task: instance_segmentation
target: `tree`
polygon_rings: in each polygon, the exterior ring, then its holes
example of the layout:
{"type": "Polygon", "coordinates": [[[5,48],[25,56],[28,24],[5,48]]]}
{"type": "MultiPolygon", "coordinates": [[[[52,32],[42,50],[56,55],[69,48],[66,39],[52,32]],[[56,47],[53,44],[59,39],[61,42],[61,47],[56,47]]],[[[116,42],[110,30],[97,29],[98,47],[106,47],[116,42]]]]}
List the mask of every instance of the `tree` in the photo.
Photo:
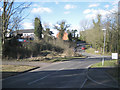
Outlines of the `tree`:
{"type": "Polygon", "coordinates": [[[49,36],[53,34],[54,34],[51,30],[50,32],[50,28],[49,24],[45,23],[44,26],[44,28],[45,32],[44,30],[45,34],[47,34],[49,36]]]}
{"type": "Polygon", "coordinates": [[[68,30],[67,30],[69,41],[72,41],[72,32],[71,32],[68,30]]]}
{"type": "Polygon", "coordinates": [[[0,39],[1,41],[2,31],[2,16],[0,16],[0,39]]]}
{"type": "Polygon", "coordinates": [[[103,47],[103,34],[101,22],[101,14],[100,16],[98,13],[97,18],[96,20],[93,20],[93,27],[91,28],[90,26],[90,28],[86,30],[81,32],[80,35],[81,33],[80,37],[81,39],[86,41],[86,42],[90,44],[96,49],[103,47]]]}
{"type": "Polygon", "coordinates": [[[23,17],[23,15],[21,15],[23,11],[31,5],[31,3],[30,3],[26,5],[25,3],[21,3],[18,5],[19,4],[15,5],[14,3],[16,3],[14,1],[16,0],[10,0],[12,1],[6,0],[5,0],[2,2],[3,4],[2,8],[3,6],[2,16],[2,44],[4,45],[6,40],[6,36],[7,30],[8,28],[12,30],[16,27],[17,27],[19,23],[23,20],[25,20],[23,19],[27,16],[23,17]]]}
{"type": "Polygon", "coordinates": [[[81,28],[82,26],[82,30],[86,30],[91,29],[89,28],[93,25],[92,24],[89,20],[82,20],[80,23],[81,28]]]}
{"type": "Polygon", "coordinates": [[[107,38],[106,47],[107,45],[106,49],[107,51],[112,52],[118,52],[119,54],[120,50],[119,48],[120,44],[120,40],[119,42],[120,35],[119,37],[120,34],[119,27],[118,19],[119,21],[118,17],[118,13],[116,11],[115,13],[111,13],[107,18],[106,22],[103,24],[106,26],[107,30],[107,38]]]}
{"type": "Polygon", "coordinates": [[[56,24],[58,25],[54,25],[54,28],[58,30],[59,32],[59,38],[62,39],[64,35],[64,33],[67,29],[67,28],[71,26],[67,24],[66,23],[64,20],[59,23],[56,24]]]}
{"type": "Polygon", "coordinates": [[[118,17],[118,13],[116,12],[114,13],[112,13],[107,16],[105,20],[104,18],[104,21],[100,21],[103,19],[101,19],[101,15],[98,15],[97,18],[98,19],[92,20],[93,24],[93,27],[88,29],[84,31],[81,31],[80,33],[80,37],[81,39],[86,41],[87,43],[91,44],[94,48],[98,49],[103,47],[103,36],[104,38],[102,28],[105,28],[106,30],[106,35],[105,50],[107,52],[116,52],[120,53],[120,46],[119,48],[120,44],[120,38],[119,40],[120,36],[120,33],[118,21],[119,20],[118,17]]]}
{"type": "Polygon", "coordinates": [[[50,28],[46,28],[46,30],[44,32],[44,37],[47,42],[51,39],[52,31],[50,31],[50,28]]]}
{"type": "Polygon", "coordinates": [[[36,17],[34,21],[34,31],[35,29],[34,33],[38,40],[39,38],[39,40],[42,39],[42,32],[43,30],[42,25],[40,19],[41,18],[36,17]]]}

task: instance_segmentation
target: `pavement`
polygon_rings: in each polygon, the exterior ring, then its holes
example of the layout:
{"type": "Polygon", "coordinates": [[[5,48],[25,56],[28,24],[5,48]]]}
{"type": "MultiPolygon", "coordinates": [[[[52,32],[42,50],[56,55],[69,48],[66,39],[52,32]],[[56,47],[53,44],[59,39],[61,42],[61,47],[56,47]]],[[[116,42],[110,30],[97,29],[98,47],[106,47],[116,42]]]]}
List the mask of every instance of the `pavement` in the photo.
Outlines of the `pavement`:
{"type": "Polygon", "coordinates": [[[111,69],[113,68],[89,68],[86,74],[89,81],[88,82],[90,83],[88,83],[83,87],[90,88],[92,84],[93,89],[94,88],[98,88],[98,86],[101,86],[101,88],[120,88],[118,85],[118,81],[114,79],[111,75],[106,72],[106,70],[111,69]]]}
{"type": "MultiPolygon", "coordinates": [[[[94,88],[99,88],[97,87],[104,88],[120,88],[120,86],[118,86],[118,80],[115,80],[110,74],[106,72],[109,68],[110,71],[111,68],[115,68],[113,67],[108,67],[104,68],[106,67],[102,68],[92,68],[88,67],[88,70],[86,74],[87,76],[88,81],[87,82],[84,86],[86,88],[90,88],[92,86],[94,88]]],[[[93,59],[101,58],[101,61],[104,57],[105,60],[111,60],[111,56],[95,55],[89,53],[83,52],[81,52],[81,54],[87,56],[88,59],[92,58],[93,59]]]]}

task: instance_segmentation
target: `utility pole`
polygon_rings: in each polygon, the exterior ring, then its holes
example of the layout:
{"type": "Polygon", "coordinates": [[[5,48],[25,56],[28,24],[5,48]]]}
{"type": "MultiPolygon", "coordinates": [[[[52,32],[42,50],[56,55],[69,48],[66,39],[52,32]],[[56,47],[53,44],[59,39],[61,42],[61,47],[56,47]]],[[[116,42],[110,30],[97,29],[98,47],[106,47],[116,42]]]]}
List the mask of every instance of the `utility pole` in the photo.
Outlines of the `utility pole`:
{"type": "MultiPolygon", "coordinates": [[[[102,29],[104,34],[104,41],[103,52],[103,56],[105,52],[105,47],[106,35],[106,29],[102,29]]],[[[104,55],[102,61],[102,67],[104,64],[104,55]]]]}
{"type": "Polygon", "coordinates": [[[104,43],[103,52],[103,56],[105,52],[105,47],[106,35],[106,29],[102,29],[104,33],[104,43]]]}

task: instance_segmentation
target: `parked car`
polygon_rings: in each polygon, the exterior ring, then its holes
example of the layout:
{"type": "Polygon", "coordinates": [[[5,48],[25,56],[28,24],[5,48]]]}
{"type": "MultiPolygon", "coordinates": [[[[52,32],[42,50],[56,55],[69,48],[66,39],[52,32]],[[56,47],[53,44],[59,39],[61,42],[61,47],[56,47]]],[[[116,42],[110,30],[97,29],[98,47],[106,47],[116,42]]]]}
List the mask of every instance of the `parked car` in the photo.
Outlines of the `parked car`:
{"type": "Polygon", "coordinates": [[[30,42],[28,40],[24,39],[16,39],[20,42],[30,42]]]}
{"type": "Polygon", "coordinates": [[[82,46],[81,49],[84,50],[85,50],[85,46],[82,46]]]}

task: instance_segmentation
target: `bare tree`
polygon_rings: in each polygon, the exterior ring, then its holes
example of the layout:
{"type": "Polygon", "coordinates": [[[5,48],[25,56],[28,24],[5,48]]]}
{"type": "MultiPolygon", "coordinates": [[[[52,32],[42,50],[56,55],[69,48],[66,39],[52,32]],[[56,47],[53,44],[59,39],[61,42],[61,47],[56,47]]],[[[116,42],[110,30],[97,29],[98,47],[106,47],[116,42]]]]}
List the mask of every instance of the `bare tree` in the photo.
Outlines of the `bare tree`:
{"type": "Polygon", "coordinates": [[[19,5],[15,5],[15,0],[9,1],[10,0],[5,0],[1,3],[3,3],[2,9],[3,7],[2,16],[2,42],[3,46],[5,43],[7,30],[8,28],[12,30],[15,29],[17,29],[19,25],[19,23],[23,20],[25,20],[23,19],[27,16],[23,17],[22,14],[22,12],[32,4],[30,3],[26,5],[25,1],[24,3],[20,3],[19,5]]]}
{"type": "Polygon", "coordinates": [[[64,35],[64,32],[67,30],[68,27],[70,27],[70,25],[66,24],[66,21],[65,20],[62,20],[62,21],[57,23],[57,25],[54,25],[54,28],[57,29],[59,31],[59,38],[62,39],[64,35]],[[57,25],[58,25],[58,26],[57,25]]]}
{"type": "Polygon", "coordinates": [[[83,20],[80,22],[80,26],[81,26],[83,30],[87,30],[88,29],[92,26],[89,20],[83,20]]]}

